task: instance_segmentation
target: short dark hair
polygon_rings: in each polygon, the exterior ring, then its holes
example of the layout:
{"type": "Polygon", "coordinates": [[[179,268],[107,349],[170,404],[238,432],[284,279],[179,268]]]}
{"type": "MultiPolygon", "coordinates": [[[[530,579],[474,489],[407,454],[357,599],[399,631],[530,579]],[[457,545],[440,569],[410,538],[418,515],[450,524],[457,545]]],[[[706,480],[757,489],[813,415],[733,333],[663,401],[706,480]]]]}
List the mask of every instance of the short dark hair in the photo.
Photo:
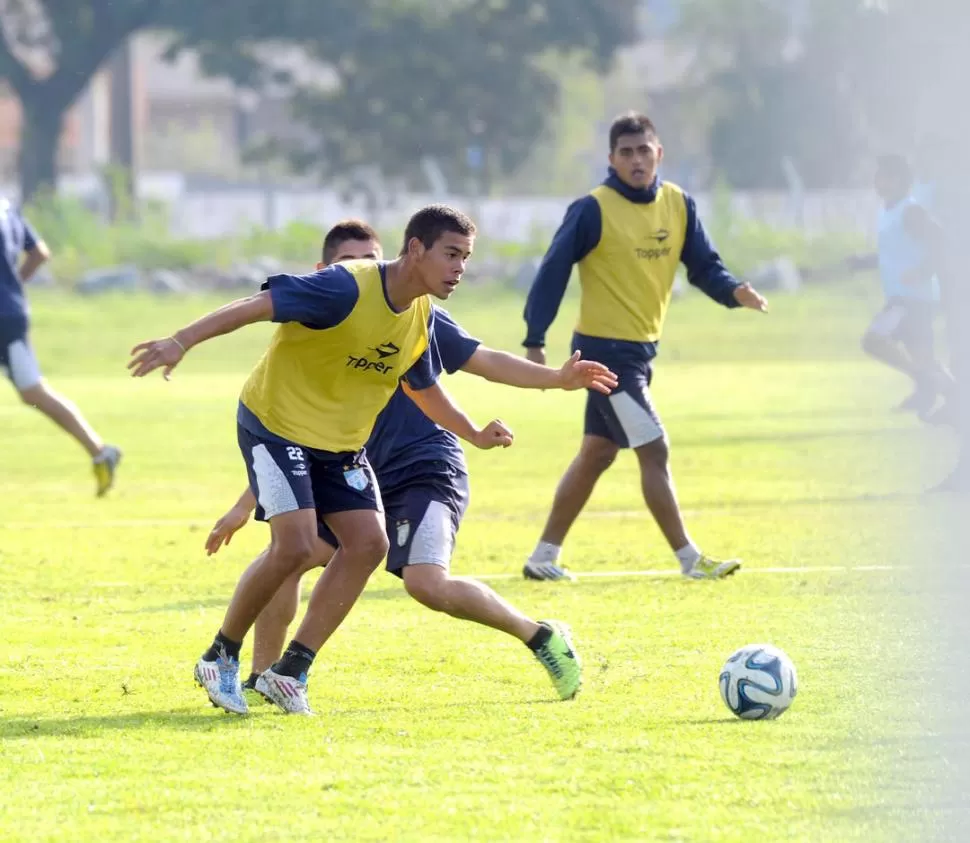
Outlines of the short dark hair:
{"type": "Polygon", "coordinates": [[[620,136],[645,133],[649,137],[658,138],[656,127],[648,117],[641,113],[630,111],[615,118],[610,127],[609,135],[610,153],[614,152],[620,136]]]}
{"type": "Polygon", "coordinates": [[[322,251],[322,262],[329,265],[337,254],[341,245],[348,241],[360,241],[373,240],[380,245],[380,240],[375,230],[367,223],[358,219],[347,219],[339,222],[330,228],[324,239],[322,251]]]}
{"type": "Polygon", "coordinates": [[[406,227],[401,251],[402,255],[406,253],[409,242],[416,237],[429,250],[445,233],[454,233],[471,237],[475,235],[477,230],[473,221],[466,215],[453,207],[442,204],[433,204],[420,209],[410,219],[406,227]]]}

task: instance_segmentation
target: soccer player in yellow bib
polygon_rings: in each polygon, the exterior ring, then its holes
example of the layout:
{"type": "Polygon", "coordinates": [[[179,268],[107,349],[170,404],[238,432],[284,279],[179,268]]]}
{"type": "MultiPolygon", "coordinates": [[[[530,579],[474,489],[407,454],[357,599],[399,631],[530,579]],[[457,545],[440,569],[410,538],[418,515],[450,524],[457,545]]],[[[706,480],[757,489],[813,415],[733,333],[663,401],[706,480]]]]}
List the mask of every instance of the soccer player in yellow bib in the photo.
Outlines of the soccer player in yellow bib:
{"type": "MultiPolygon", "coordinates": [[[[481,430],[443,393],[431,388],[418,393],[422,408],[401,387],[378,417],[365,449],[381,490],[389,549],[385,568],[400,578],[407,593],[427,608],[493,628],[520,640],[543,666],[562,700],[572,698],[581,686],[582,664],[567,625],[557,620],[534,621],[479,580],[452,575],[451,562],[457,537],[470,497],[468,470],[459,437],[485,449],[511,444],[512,433],[497,419],[481,430]]],[[[617,381],[601,364],[571,358],[559,371],[487,347],[466,333],[445,311],[436,307],[431,345],[435,372],[465,371],[495,382],[526,388],[598,389],[608,394],[617,381]]],[[[297,615],[302,569],[287,579],[255,621],[252,661],[253,671],[242,689],[256,691],[288,713],[303,714],[309,709],[306,681],[297,663],[289,676],[280,661],[285,645],[287,628],[297,615]]],[[[334,226],[325,237],[321,264],[383,257],[378,234],[364,222],[350,219],[334,226]]],[[[219,520],[206,541],[207,552],[214,553],[246,523],[258,503],[249,486],[235,505],[219,520]]],[[[338,543],[325,523],[318,524],[320,554],[307,563],[307,568],[326,566],[338,543]]],[[[266,517],[257,510],[257,521],[266,517]]]]}
{"type": "Polygon", "coordinates": [[[693,200],[680,188],[657,177],[664,151],[652,122],[644,115],[632,113],[616,118],[609,131],[609,176],[604,183],[570,206],[534,280],[525,308],[527,357],[535,362],[545,362],[545,335],[556,316],[574,265],[578,264],[581,293],[580,314],[572,345],[586,359],[603,363],[619,376],[619,388],[607,397],[589,392],[581,448],[560,482],[540,541],[523,569],[527,579],[552,580],[572,578],[559,561],[564,538],[588,500],[599,477],[611,466],[621,448],[633,448],[639,461],[643,498],[687,577],[712,580],[732,574],[741,566],[738,560],[719,561],[703,554],[689,537],[680,512],[668,463],[667,436],[650,396],[652,370],[679,263],[686,265],[688,281],[723,306],[767,311],[767,301],[749,285],[740,283],[729,274],[704,232],[693,200]]]}
{"type": "Polygon", "coordinates": [[[167,378],[189,350],[200,343],[262,320],[280,323],[265,354],[243,387],[238,410],[238,435],[251,486],[271,528],[271,545],[265,559],[241,577],[217,636],[195,666],[195,676],[215,706],[240,715],[247,710],[239,678],[239,652],[245,635],[283,582],[318,553],[317,517],[322,516],[340,544],[313,592],[303,620],[284,657],[308,670],[317,651],[344,619],[388,549],[379,490],[362,449],[378,416],[403,379],[418,392],[435,384],[429,345],[432,317],[429,295],[446,300],[457,286],[473,246],[476,226],[466,216],[449,206],[433,205],[418,211],[407,224],[401,256],[387,263],[365,261],[337,264],[307,276],[277,275],[269,279],[260,293],[231,303],[165,338],[138,344],[128,367],[138,378],[160,368],[167,378]]]}

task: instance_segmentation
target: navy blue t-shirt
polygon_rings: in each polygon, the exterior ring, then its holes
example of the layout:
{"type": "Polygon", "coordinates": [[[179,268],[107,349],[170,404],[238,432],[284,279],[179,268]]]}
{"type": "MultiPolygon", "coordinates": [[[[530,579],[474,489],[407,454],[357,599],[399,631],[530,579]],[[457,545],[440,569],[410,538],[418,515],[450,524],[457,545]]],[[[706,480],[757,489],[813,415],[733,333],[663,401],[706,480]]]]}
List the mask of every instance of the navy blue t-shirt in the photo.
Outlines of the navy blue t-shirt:
{"type": "MultiPolygon", "coordinates": [[[[366,452],[381,487],[389,489],[414,476],[414,468],[417,463],[440,461],[463,473],[467,472],[463,453],[458,437],[434,424],[399,387],[389,403],[379,416],[366,447],[366,452]]],[[[451,374],[462,368],[479,347],[480,341],[471,337],[442,308],[434,307],[434,330],[431,342],[431,361],[436,378],[443,370],[451,374]]]]}
{"type": "Polygon", "coordinates": [[[0,198],[0,321],[27,321],[27,305],[19,275],[19,265],[21,255],[34,249],[38,241],[36,234],[17,210],[6,200],[0,198]]]}

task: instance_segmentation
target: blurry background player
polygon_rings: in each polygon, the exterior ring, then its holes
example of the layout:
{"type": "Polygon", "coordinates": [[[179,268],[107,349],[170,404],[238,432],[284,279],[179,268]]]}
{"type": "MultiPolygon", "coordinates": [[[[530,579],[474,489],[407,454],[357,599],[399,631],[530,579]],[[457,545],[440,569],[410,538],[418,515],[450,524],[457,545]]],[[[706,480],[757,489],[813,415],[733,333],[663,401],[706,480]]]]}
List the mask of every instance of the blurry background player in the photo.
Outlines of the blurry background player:
{"type": "Polygon", "coordinates": [[[970,221],[970,174],[966,165],[966,139],[951,128],[941,133],[931,130],[919,145],[918,175],[919,179],[915,194],[920,204],[928,210],[934,222],[939,224],[940,252],[937,268],[949,364],[955,383],[945,403],[934,411],[928,419],[932,423],[944,423],[955,427],[960,440],[960,448],[955,467],[932,491],[970,493],[970,335],[970,287],[965,266],[963,237],[970,221]]]}
{"type": "Polygon", "coordinates": [[[656,355],[678,265],[684,263],[690,283],[727,308],[741,306],[765,312],[767,303],[750,285],[738,283],[725,268],[700,223],[693,200],[676,185],[659,180],[657,172],[664,153],[654,126],[646,116],[632,113],[615,119],[609,132],[609,175],[605,182],[571,205],[545,256],[529,294],[525,310],[527,357],[544,363],[545,333],[556,317],[574,264],[578,264],[581,287],[580,316],[572,344],[586,359],[602,362],[619,376],[619,388],[609,396],[589,393],[585,414],[584,435],[578,454],[561,480],[542,537],[523,570],[528,579],[555,580],[571,576],[558,563],[564,539],[589,498],[599,477],[612,465],[620,448],[632,448],[638,457],[644,500],[687,576],[706,579],[729,576],[741,566],[737,560],[719,561],[703,554],[686,533],[668,463],[668,439],[651,399],[652,361],[656,355]]]}
{"type": "MultiPolygon", "coordinates": [[[[387,570],[401,577],[408,594],[428,608],[503,631],[525,643],[548,672],[561,698],[574,697],[581,682],[581,666],[565,625],[555,621],[536,622],[523,614],[482,582],[450,574],[450,563],[456,535],[467,505],[469,493],[466,462],[457,436],[431,421],[401,389],[380,416],[365,448],[382,492],[389,544],[387,570]]],[[[562,385],[581,388],[599,377],[598,387],[607,391],[613,383],[600,365],[571,362],[558,373],[481,346],[440,310],[436,310],[433,346],[442,369],[451,373],[461,369],[500,383],[541,379],[549,386],[562,385]]],[[[306,570],[327,564],[337,542],[325,525],[321,525],[316,557],[287,580],[256,620],[252,672],[244,687],[255,690],[257,678],[281,656],[288,625],[294,620],[299,603],[300,581],[306,570]]],[[[357,259],[380,259],[382,251],[377,235],[365,222],[347,221],[333,226],[324,239],[323,264],[357,259]]],[[[205,544],[211,555],[246,523],[257,502],[250,489],[215,525],[205,544]]],[[[486,430],[465,430],[466,437],[479,448],[510,444],[511,440],[490,435],[486,430]]]]}
{"type": "Polygon", "coordinates": [[[878,160],[875,178],[875,188],[884,204],[879,216],[878,235],[879,270],[886,301],[885,306],[872,321],[863,339],[863,348],[872,357],[909,376],[913,383],[913,393],[900,404],[899,409],[914,411],[926,420],[940,398],[950,393],[951,379],[935,357],[934,318],[939,296],[934,270],[940,249],[940,231],[928,212],[913,196],[913,174],[907,161],[902,155],[885,155],[878,160]]]}
{"type": "Polygon", "coordinates": [[[24,403],[40,411],[78,441],[92,458],[98,496],[104,495],[113,484],[116,470],[121,458],[121,452],[117,447],[105,444],[74,404],[51,389],[42,378],[37,360],[29,341],[29,312],[23,287],[50,256],[50,251],[22,216],[7,200],[0,198],[0,367],[4,368],[24,403]]]}

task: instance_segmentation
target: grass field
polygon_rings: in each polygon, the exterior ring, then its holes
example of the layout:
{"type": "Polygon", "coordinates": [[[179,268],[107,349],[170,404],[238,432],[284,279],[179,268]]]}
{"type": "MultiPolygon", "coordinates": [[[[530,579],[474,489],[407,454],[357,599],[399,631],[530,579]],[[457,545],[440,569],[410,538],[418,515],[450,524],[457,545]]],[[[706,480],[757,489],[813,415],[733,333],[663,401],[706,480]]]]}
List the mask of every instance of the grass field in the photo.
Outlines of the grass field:
{"type": "MultiPolygon", "coordinates": [[[[237,388],[268,335],[261,326],[194,352],[172,380],[130,381],[123,366],[134,342],[164,334],[215,303],[211,300],[36,298],[35,339],[47,376],[127,451],[116,493],[98,502],[80,450],[0,391],[0,643],[0,840],[690,840],[903,840],[930,833],[938,822],[933,750],[910,751],[932,731],[919,709],[927,606],[909,585],[921,554],[935,554],[926,501],[915,492],[940,476],[953,452],[951,439],[888,411],[906,386],[860,357],[856,342],[874,302],[854,288],[775,298],[770,316],[725,311],[694,295],[674,304],[654,391],[671,435],[674,470],[694,538],[713,553],[743,555],[745,570],[727,583],[691,583],[672,576],[590,577],[568,585],[525,583],[517,574],[541,527],[556,482],[579,440],[582,396],[509,391],[459,374],[447,386],[480,421],[499,415],[517,430],[517,445],[507,452],[469,453],[474,496],[454,564],[461,573],[497,575],[496,589],[532,615],[569,621],[586,664],[585,690],[574,702],[558,703],[543,671],[517,642],[421,609],[386,573],[378,572],[350,618],[317,660],[310,687],[318,718],[286,718],[262,705],[246,720],[216,713],[191,681],[192,664],[215,633],[238,573],[267,539],[262,525],[251,526],[213,561],[202,553],[203,537],[245,480],[233,433],[237,388]],[[774,723],[741,723],[722,706],[715,681],[722,662],[737,646],[767,640],[788,651],[799,668],[801,691],[790,712],[774,723]]],[[[567,562],[578,573],[676,570],[638,498],[635,463],[628,453],[604,480],[566,546],[567,562]]],[[[509,293],[463,288],[449,308],[469,330],[496,346],[516,348],[521,301],[509,293]]],[[[551,351],[563,357],[574,302],[561,313],[551,351]]]]}

